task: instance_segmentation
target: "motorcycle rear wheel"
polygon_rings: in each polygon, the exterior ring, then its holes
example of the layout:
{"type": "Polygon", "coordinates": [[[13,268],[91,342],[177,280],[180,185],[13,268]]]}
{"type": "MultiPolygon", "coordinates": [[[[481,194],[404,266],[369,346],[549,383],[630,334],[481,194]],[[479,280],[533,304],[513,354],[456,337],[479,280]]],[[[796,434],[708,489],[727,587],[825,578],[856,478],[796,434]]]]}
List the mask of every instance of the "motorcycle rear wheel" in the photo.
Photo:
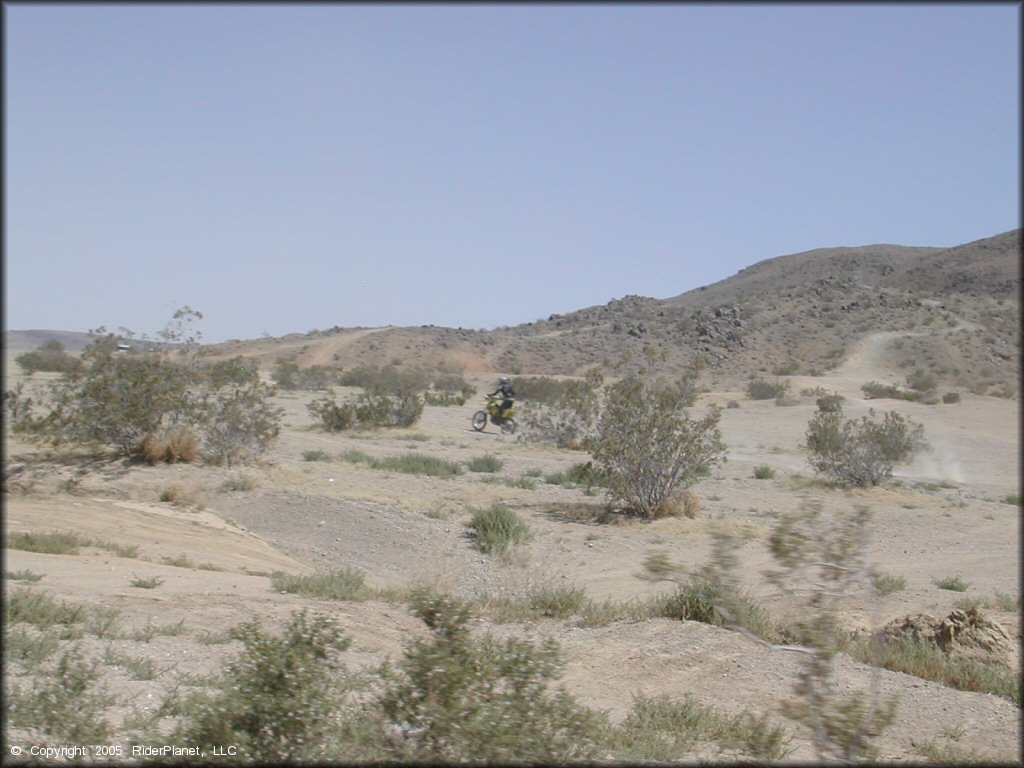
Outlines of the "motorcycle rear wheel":
{"type": "Polygon", "coordinates": [[[485,411],[481,410],[473,414],[472,421],[472,426],[477,431],[483,431],[486,426],[488,417],[485,411]]]}
{"type": "Polygon", "coordinates": [[[516,430],[516,423],[512,418],[504,419],[501,425],[501,432],[504,434],[514,434],[516,430]]]}

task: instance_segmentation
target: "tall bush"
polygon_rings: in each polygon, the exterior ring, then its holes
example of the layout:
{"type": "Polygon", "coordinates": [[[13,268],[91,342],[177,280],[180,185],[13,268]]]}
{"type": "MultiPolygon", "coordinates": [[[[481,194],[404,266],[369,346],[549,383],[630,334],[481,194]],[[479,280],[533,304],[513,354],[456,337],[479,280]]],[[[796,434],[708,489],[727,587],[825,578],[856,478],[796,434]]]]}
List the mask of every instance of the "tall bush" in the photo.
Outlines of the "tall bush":
{"type": "Polygon", "coordinates": [[[597,436],[590,444],[594,464],[601,482],[611,500],[645,518],[654,517],[657,509],[694,482],[700,474],[725,458],[725,447],[718,427],[720,412],[715,408],[701,420],[689,420],[685,407],[695,400],[695,370],[671,383],[659,383],[635,374],[626,377],[608,388],[605,405],[598,424],[597,436]]]}
{"type": "Polygon", "coordinates": [[[828,410],[819,410],[809,423],[806,435],[810,464],[818,472],[846,484],[864,487],[882,484],[891,477],[894,466],[909,460],[925,446],[923,427],[895,412],[888,412],[878,421],[873,410],[859,420],[844,419],[841,407],[837,406],[828,410]]]}

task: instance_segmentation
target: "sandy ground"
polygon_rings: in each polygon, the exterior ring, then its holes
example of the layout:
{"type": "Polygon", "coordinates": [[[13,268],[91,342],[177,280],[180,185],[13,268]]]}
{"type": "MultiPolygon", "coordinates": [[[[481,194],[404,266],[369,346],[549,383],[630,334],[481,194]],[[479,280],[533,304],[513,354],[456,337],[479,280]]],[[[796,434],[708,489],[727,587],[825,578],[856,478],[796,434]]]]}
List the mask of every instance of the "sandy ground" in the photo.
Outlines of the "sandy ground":
{"type": "MultiPolygon", "coordinates": [[[[801,444],[815,405],[811,396],[790,407],[746,400],[741,392],[711,392],[695,410],[737,399],[742,407],[723,409],[721,426],[730,459],[692,489],[701,501],[695,518],[596,523],[602,498],[543,482],[543,477],[587,459],[584,454],[522,442],[494,431],[474,432],[468,427],[476,401],[461,407],[429,407],[414,429],[365,435],[329,435],[314,429],[305,407],[310,393],[280,395],[286,414],[282,436],[262,466],[220,469],[199,465],[127,466],[99,462],[36,464],[31,447],[9,439],[6,464],[15,475],[4,498],[5,531],[75,530],[98,540],[137,547],[136,557],[120,557],[100,545],[73,556],[5,550],[5,570],[44,574],[36,584],[5,579],[5,589],[39,590],[66,600],[118,608],[131,628],[182,623],[184,631],[143,641],[115,640],[118,650],[164,663],[168,670],[153,681],[137,681],[110,667],[104,682],[133,705],[120,705],[110,713],[114,723],[133,707],[149,708],[183,675],[205,675],[219,670],[238,645],[201,642],[247,619],[278,625],[303,606],[333,616],[354,640],[346,661],[356,667],[399,656],[404,644],[424,631],[404,607],[374,601],[330,603],[273,592],[268,575],[274,571],[301,573],[348,566],[363,569],[371,586],[435,585],[466,595],[519,593],[543,584],[575,584],[597,600],[645,597],[669,588],[636,578],[648,553],[658,549],[694,569],[708,561],[712,531],[729,530],[742,538],[740,574],[752,593],[779,619],[800,615],[806,596],[778,593],[763,576],[771,563],[766,538],[780,514],[817,499],[830,511],[865,505],[873,512],[868,559],[877,570],[904,578],[907,588],[882,598],[849,597],[843,615],[851,631],[919,612],[944,617],[962,597],[992,598],[999,591],[1019,598],[1019,506],[1004,501],[1018,492],[1019,420],[1015,401],[966,395],[960,404],[929,406],[897,401],[863,401],[859,386],[870,379],[885,380],[876,353],[887,337],[872,337],[832,376],[793,379],[793,392],[816,385],[846,395],[848,415],[895,408],[923,424],[932,447],[884,488],[843,492],[814,483],[801,444]],[[497,501],[510,504],[535,533],[508,561],[478,553],[464,526],[472,509],[497,501]],[[377,457],[416,452],[462,462],[488,454],[502,459],[502,470],[443,479],[384,472],[335,458],[351,449],[377,457]],[[160,493],[173,486],[198,502],[186,507],[160,501],[160,493]],[[970,585],[964,594],[938,588],[934,581],[958,575],[970,585]],[[249,478],[251,490],[224,490],[226,479],[249,478]],[[764,464],[777,471],[774,479],[754,480],[753,469],[764,464]],[[157,589],[132,587],[132,578],[162,578],[157,589]],[[336,457],[329,461],[303,461],[303,452],[319,450],[336,457]],[[533,476],[533,489],[508,484],[533,476]]],[[[584,702],[622,718],[636,693],[690,695],[728,710],[771,714],[796,736],[790,760],[814,760],[808,733],[780,713],[779,702],[791,698],[798,656],[762,647],[734,632],[695,622],[655,620],[584,629],[572,620],[480,626],[499,635],[558,639],[566,661],[563,683],[584,702]]],[[[1020,711],[997,696],[966,692],[839,658],[839,681],[845,689],[874,686],[899,700],[898,720],[878,741],[885,760],[921,760],[920,746],[928,742],[1002,761],[1019,760],[1020,711]]],[[[1018,612],[985,611],[1019,641],[1018,612]]]]}

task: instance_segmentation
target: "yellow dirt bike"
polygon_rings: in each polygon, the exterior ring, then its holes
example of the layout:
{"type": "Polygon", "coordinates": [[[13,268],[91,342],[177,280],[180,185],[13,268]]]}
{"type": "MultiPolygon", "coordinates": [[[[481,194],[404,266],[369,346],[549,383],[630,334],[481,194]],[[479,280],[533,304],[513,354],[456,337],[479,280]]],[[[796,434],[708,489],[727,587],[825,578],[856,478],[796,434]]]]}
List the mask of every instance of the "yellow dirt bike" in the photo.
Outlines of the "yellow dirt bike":
{"type": "Polygon", "coordinates": [[[492,395],[486,395],[485,408],[474,413],[472,420],[472,427],[479,432],[484,430],[489,420],[501,429],[502,434],[513,434],[516,429],[516,423],[513,418],[513,408],[509,407],[502,412],[501,407],[502,400],[492,395]]]}

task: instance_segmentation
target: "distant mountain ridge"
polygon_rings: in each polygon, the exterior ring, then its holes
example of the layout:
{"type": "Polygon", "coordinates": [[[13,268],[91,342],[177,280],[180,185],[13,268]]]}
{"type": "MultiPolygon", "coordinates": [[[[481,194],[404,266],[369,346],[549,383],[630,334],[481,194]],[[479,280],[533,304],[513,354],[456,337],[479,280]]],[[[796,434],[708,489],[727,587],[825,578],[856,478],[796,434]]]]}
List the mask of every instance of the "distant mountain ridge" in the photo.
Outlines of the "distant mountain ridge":
{"type": "Polygon", "coordinates": [[[648,357],[663,371],[680,370],[701,356],[713,375],[741,380],[752,376],[800,373],[812,376],[837,366],[857,341],[874,332],[891,331],[906,335],[891,346],[891,366],[894,372],[921,367],[933,371],[945,384],[983,393],[1011,394],[1019,389],[1021,256],[1020,228],[951,248],[890,245],[824,248],[762,260],[723,280],[665,299],[631,296],[530,323],[487,331],[436,327],[337,328],[278,338],[229,342],[204,348],[213,359],[241,355],[254,358],[266,371],[279,361],[351,367],[392,364],[477,372],[546,375],[578,375],[594,365],[620,371],[648,357]]]}

